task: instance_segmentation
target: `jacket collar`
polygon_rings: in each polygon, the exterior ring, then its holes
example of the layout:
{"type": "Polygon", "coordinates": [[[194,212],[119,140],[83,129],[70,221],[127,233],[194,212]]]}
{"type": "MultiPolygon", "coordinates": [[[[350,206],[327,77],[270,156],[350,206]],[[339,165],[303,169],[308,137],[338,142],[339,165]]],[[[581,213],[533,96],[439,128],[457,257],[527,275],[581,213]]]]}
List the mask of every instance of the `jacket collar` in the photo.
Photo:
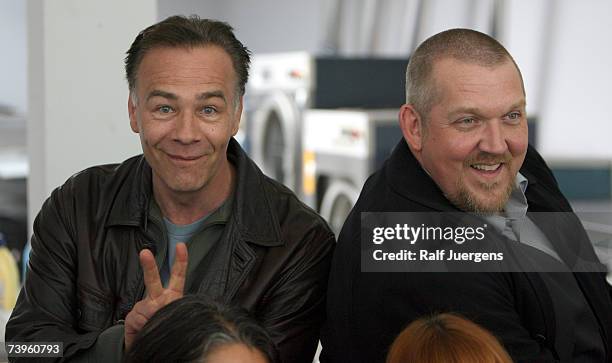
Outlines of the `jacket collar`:
{"type": "Polygon", "coordinates": [[[152,175],[151,168],[142,154],[125,161],[117,166],[115,173],[109,183],[111,190],[106,195],[114,197],[112,202],[106,223],[106,227],[121,225],[122,226],[143,226],[146,230],[146,224],[148,213],[150,196],[152,195],[152,175]],[[112,190],[115,183],[118,184],[115,190],[112,190]]]}
{"type": "Polygon", "coordinates": [[[385,176],[389,182],[390,188],[397,193],[411,201],[440,212],[456,212],[459,210],[450,203],[438,186],[422,167],[412,153],[403,137],[393,150],[391,155],[387,162],[385,176]]]}
{"type": "MultiPolygon", "coordinates": [[[[234,223],[243,239],[254,244],[271,247],[283,245],[280,235],[280,226],[276,212],[271,207],[268,192],[265,187],[266,178],[261,171],[247,155],[234,138],[229,141],[227,153],[228,160],[235,166],[237,179],[233,206],[230,221],[234,223]]],[[[122,175],[127,174],[116,192],[106,225],[108,227],[117,225],[128,226],[139,226],[146,231],[149,209],[149,202],[152,195],[152,171],[144,156],[140,156],[129,160],[118,166],[115,177],[121,178],[122,175]]]]}
{"type": "Polygon", "coordinates": [[[271,205],[269,191],[265,187],[268,183],[267,178],[257,166],[247,155],[236,140],[232,138],[229,143],[227,153],[229,161],[233,163],[236,168],[237,176],[235,195],[232,217],[245,241],[264,246],[270,247],[283,245],[281,238],[281,230],[278,215],[271,205]]]}

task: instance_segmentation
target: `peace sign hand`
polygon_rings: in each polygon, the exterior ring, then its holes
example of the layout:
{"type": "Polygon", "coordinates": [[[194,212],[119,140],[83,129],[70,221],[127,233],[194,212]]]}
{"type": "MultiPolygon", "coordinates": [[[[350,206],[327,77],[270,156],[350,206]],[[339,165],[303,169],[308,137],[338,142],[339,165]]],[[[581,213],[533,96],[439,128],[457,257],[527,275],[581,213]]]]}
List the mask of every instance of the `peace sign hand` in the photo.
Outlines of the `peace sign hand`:
{"type": "Polygon", "coordinates": [[[161,281],[158,268],[153,255],[148,249],[143,249],[140,253],[139,257],[144,276],[144,283],[146,288],[147,294],[144,299],[137,303],[126,317],[125,322],[125,329],[124,340],[126,352],[130,347],[136,335],[146,323],[159,309],[173,301],[182,297],[185,283],[188,259],[187,247],[183,242],[176,245],[176,252],[168,287],[164,289],[161,281]]]}

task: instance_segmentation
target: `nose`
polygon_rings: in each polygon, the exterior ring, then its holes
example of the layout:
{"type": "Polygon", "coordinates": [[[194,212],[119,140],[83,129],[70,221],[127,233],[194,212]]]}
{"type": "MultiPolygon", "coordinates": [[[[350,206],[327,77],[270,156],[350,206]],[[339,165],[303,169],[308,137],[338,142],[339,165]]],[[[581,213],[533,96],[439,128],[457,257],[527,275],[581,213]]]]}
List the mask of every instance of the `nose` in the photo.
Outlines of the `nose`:
{"type": "Polygon", "coordinates": [[[504,132],[501,122],[501,120],[489,120],[485,125],[481,137],[481,139],[479,144],[480,150],[492,154],[498,154],[496,155],[504,154],[508,149],[504,132]]]}
{"type": "Polygon", "coordinates": [[[174,131],[174,140],[182,144],[191,144],[200,140],[200,134],[199,130],[198,119],[190,112],[183,112],[176,120],[174,131]]]}

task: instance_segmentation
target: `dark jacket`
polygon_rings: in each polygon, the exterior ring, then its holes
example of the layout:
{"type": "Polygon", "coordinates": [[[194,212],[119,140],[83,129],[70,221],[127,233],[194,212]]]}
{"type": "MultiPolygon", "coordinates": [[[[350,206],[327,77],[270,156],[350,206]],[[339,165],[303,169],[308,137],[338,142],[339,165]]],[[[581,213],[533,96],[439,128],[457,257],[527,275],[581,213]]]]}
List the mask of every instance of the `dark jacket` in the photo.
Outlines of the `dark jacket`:
{"type": "MultiPolygon", "coordinates": [[[[515,361],[536,362],[556,360],[555,343],[555,315],[551,298],[539,273],[510,272],[454,273],[362,273],[360,263],[360,212],[458,212],[420,165],[402,140],[380,170],[368,179],[339,236],[328,287],[327,319],[322,336],[323,351],[321,362],[382,363],[393,340],[410,322],[424,316],[444,312],[457,312],[475,321],[494,333],[500,339],[515,361]]],[[[520,172],[530,181],[526,194],[529,205],[529,212],[571,212],[570,206],[559,190],[553,175],[537,152],[530,147],[520,172]]],[[[597,320],[609,362],[612,356],[612,298],[603,273],[573,273],[597,320]]],[[[565,262],[579,250],[596,259],[592,247],[568,239],[561,231],[540,227],[565,262]]],[[[577,220],[569,220],[568,230],[581,235],[576,241],[584,241],[585,232],[577,220]]],[[[575,217],[574,213],[563,213],[564,216],[575,217]]]]}
{"type": "MultiPolygon", "coordinates": [[[[26,280],[6,329],[6,341],[61,341],[64,345],[64,358],[69,358],[80,351],[89,349],[102,331],[121,322],[144,294],[143,276],[137,255],[142,248],[159,249],[155,244],[166,239],[148,223],[149,201],[152,196],[151,169],[142,155],[119,164],[93,167],[75,175],[54,191],[44,204],[34,223],[30,261],[26,280]]],[[[228,150],[228,158],[237,169],[237,178],[232,215],[221,237],[194,273],[200,274],[193,285],[184,287],[188,293],[202,293],[226,303],[236,303],[251,311],[272,332],[284,362],[311,362],[316,348],[320,325],[323,319],[326,287],[335,239],[324,220],[298,200],[289,189],[265,176],[232,138],[228,150]]]]}

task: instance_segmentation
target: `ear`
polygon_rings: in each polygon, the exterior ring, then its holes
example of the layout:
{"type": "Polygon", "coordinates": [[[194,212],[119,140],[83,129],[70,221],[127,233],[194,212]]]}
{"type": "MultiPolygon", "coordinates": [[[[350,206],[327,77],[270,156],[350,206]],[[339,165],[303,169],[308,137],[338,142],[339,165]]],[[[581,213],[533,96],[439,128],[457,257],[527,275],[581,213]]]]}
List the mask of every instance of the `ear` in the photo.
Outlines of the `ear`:
{"type": "Polygon", "coordinates": [[[423,120],[419,114],[411,104],[405,104],[401,106],[399,114],[399,121],[403,136],[413,152],[420,152],[423,144],[424,130],[423,120]]]}
{"type": "Polygon", "coordinates": [[[232,136],[236,135],[239,129],[242,114],[243,108],[243,96],[240,96],[239,103],[234,112],[234,123],[232,127],[232,136]]]}
{"type": "Polygon", "coordinates": [[[128,99],[128,112],[130,120],[130,124],[131,128],[134,133],[139,133],[139,131],[136,113],[136,103],[135,96],[130,91],[128,99]]]}

